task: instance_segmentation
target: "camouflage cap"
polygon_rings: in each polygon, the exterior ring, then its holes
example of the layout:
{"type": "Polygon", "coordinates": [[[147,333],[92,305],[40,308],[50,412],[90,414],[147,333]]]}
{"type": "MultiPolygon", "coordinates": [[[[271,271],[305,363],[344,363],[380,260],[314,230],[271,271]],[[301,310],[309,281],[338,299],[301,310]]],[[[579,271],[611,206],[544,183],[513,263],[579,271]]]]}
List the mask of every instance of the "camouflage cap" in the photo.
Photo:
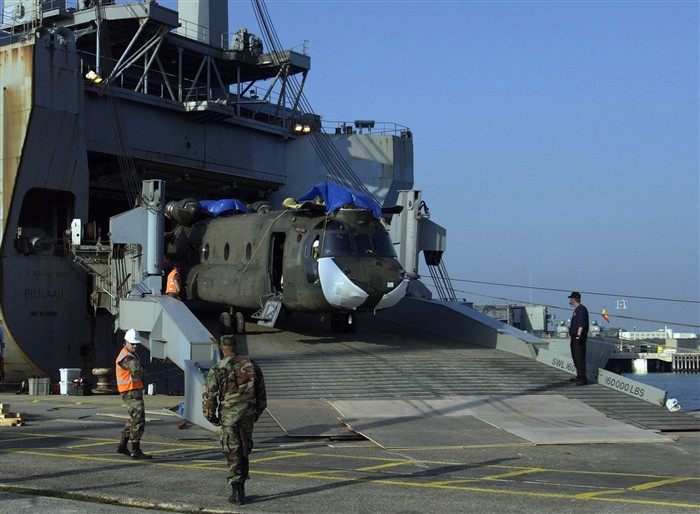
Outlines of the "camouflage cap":
{"type": "Polygon", "coordinates": [[[235,347],[236,345],[236,341],[234,336],[232,335],[223,335],[220,339],[220,344],[223,346],[228,346],[235,347]]]}

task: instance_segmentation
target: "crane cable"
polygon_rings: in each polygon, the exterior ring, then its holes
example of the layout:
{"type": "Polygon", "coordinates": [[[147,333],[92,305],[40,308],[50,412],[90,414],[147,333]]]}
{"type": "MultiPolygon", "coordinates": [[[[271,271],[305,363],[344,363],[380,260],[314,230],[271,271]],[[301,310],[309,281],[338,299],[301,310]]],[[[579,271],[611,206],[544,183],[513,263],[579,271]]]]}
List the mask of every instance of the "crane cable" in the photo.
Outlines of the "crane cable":
{"type": "MultiPolygon", "coordinates": [[[[607,312],[608,317],[636,321],[682,326],[693,328],[700,328],[700,325],[696,324],[672,321],[658,320],[628,316],[611,312],[607,312]]],[[[473,291],[455,289],[454,291],[496,300],[522,305],[533,304],[533,302],[505,297],[489,295],[473,291]]],[[[626,298],[632,298],[648,300],[656,300],[674,302],[699,303],[694,301],[686,300],[676,300],[672,299],[638,296],[627,295],[626,298]]],[[[564,311],[569,311],[571,308],[538,303],[548,309],[552,309],[564,311]]],[[[587,292],[586,294],[592,295],[609,296],[625,296],[623,295],[613,295],[605,293],[597,293],[587,292]]],[[[562,292],[566,292],[567,290],[531,287],[535,289],[562,292]]],[[[528,287],[503,284],[487,283],[491,285],[502,285],[510,287],[528,287]]],[[[424,283],[427,287],[439,288],[437,284],[424,283]]],[[[457,281],[481,283],[480,282],[461,279],[451,279],[457,281]]]]}
{"type": "MultiPolygon", "coordinates": [[[[324,129],[320,126],[318,131],[312,131],[309,136],[312,145],[317,155],[327,169],[330,176],[333,180],[349,188],[354,189],[367,195],[379,205],[381,205],[344,159],[324,129]]],[[[251,0],[252,6],[259,25],[263,33],[263,38],[273,54],[282,53],[282,46],[273,25],[264,0],[251,0]]],[[[288,83],[292,94],[300,99],[300,104],[299,108],[301,113],[315,116],[312,108],[301,88],[296,77],[292,75],[288,77],[288,83]]]]}

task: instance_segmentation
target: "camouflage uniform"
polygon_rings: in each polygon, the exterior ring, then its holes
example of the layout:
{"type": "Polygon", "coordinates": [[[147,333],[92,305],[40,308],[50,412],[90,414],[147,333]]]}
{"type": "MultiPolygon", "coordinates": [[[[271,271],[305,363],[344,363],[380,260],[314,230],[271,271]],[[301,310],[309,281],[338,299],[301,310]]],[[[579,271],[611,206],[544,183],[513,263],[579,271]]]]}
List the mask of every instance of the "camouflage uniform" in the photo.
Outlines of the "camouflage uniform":
{"type": "MultiPolygon", "coordinates": [[[[249,477],[249,455],[253,448],[253,426],[267,406],[263,375],[258,365],[248,357],[237,355],[230,355],[222,359],[211,368],[207,376],[202,401],[204,417],[212,423],[221,426],[220,440],[223,454],[227,457],[229,468],[228,485],[243,484],[249,477]]],[[[222,346],[226,341],[222,337],[222,346]]]]}
{"type": "MultiPolygon", "coordinates": [[[[133,443],[139,443],[143,434],[145,426],[145,406],[143,397],[144,389],[138,389],[125,392],[121,395],[123,400],[126,405],[130,419],[126,424],[120,435],[127,438],[133,443]]],[[[145,373],[139,359],[128,356],[120,362],[120,366],[124,369],[128,370],[134,378],[143,380],[145,373]]]]}

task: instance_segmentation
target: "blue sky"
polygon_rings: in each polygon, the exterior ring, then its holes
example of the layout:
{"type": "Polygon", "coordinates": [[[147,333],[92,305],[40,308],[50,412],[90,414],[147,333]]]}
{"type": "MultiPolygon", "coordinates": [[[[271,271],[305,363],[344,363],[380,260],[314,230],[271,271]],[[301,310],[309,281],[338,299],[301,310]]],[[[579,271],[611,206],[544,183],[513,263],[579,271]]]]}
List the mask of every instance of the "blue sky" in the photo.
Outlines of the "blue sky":
{"type": "MultiPolygon", "coordinates": [[[[448,229],[448,249],[444,259],[458,296],[477,303],[504,302],[471,293],[562,307],[549,311],[561,319],[568,319],[568,290],[580,290],[594,320],[604,305],[616,326],[618,313],[641,319],[620,321],[626,329],[655,330],[666,324],[680,331],[700,332],[700,245],[699,2],[594,2],[320,1],[266,1],[282,45],[299,48],[307,39],[312,68],[304,91],[315,112],[327,120],[375,119],[409,126],[414,134],[415,189],[420,189],[435,221],[448,229]],[[527,288],[495,287],[464,280],[519,285],[527,288]],[[626,311],[616,310],[616,299],[628,298],[626,311]],[[686,302],[654,301],[636,297],[678,299],[686,302]],[[567,292],[544,291],[538,288],[559,289],[567,292]]],[[[231,1],[230,31],[243,27],[260,35],[249,1],[231,1]]]]}

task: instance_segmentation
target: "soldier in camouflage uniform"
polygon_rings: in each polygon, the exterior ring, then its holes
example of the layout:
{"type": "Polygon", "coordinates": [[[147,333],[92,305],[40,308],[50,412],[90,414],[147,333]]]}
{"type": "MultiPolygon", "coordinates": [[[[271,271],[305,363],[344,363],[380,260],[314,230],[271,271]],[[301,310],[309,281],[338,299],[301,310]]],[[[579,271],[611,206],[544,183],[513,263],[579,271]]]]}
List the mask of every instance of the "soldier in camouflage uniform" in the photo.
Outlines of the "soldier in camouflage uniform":
{"type": "Polygon", "coordinates": [[[136,330],[130,329],[126,332],[122,350],[116,358],[116,376],[118,389],[127,408],[130,418],[122,431],[120,443],[117,449],[118,453],[130,456],[135,459],[150,459],[151,455],[144,454],[140,448],[140,443],[145,427],[145,406],[143,398],[145,373],[137,353],[141,342],[140,336],[136,330]],[[130,439],[132,444],[132,451],[128,450],[127,444],[130,439]]]}
{"type": "Polygon", "coordinates": [[[223,358],[212,367],[207,375],[202,402],[204,417],[213,424],[221,427],[220,437],[222,451],[227,458],[229,467],[228,483],[233,487],[229,502],[240,505],[245,501],[244,483],[249,477],[249,455],[253,447],[252,433],[254,424],[267,406],[263,375],[258,365],[250,358],[236,354],[236,341],[232,335],[226,335],[221,337],[220,348],[223,358]]]}

